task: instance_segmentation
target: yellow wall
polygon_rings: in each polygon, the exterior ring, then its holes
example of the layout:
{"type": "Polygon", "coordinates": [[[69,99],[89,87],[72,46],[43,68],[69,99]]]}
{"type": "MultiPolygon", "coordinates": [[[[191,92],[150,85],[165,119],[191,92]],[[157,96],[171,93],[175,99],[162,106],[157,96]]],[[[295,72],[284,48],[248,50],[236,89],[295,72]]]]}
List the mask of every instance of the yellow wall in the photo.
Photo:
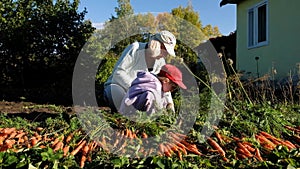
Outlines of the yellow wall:
{"type": "Polygon", "coordinates": [[[250,72],[252,76],[257,77],[257,64],[255,57],[259,56],[258,64],[260,77],[267,74],[272,75],[271,71],[273,66],[276,70],[277,74],[273,76],[277,79],[285,77],[290,71],[293,75],[297,73],[296,63],[300,61],[300,13],[299,9],[300,4],[300,0],[268,0],[268,17],[269,21],[268,36],[269,36],[268,45],[255,48],[247,48],[247,28],[248,24],[247,17],[248,9],[258,3],[262,2],[262,0],[245,0],[238,4],[237,5],[237,69],[241,71],[250,72]]]}

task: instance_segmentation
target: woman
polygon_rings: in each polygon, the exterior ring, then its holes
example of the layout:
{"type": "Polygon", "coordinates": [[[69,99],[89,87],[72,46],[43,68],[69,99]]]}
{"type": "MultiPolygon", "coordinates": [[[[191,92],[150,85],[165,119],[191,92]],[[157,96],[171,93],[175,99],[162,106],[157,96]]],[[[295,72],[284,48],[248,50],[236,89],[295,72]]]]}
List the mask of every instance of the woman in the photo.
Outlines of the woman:
{"type": "MultiPolygon", "coordinates": [[[[151,37],[148,43],[135,42],[129,46],[123,51],[121,56],[114,67],[113,72],[104,85],[104,97],[105,101],[109,104],[113,111],[119,110],[122,100],[130,86],[133,80],[136,78],[138,71],[147,71],[155,74],[159,73],[162,66],[166,64],[165,60],[164,58],[168,55],[175,56],[174,48],[176,44],[176,39],[174,35],[168,31],[162,31],[157,33],[151,37]]],[[[170,91],[164,94],[168,104],[167,108],[174,110],[174,105],[170,91]]]]}

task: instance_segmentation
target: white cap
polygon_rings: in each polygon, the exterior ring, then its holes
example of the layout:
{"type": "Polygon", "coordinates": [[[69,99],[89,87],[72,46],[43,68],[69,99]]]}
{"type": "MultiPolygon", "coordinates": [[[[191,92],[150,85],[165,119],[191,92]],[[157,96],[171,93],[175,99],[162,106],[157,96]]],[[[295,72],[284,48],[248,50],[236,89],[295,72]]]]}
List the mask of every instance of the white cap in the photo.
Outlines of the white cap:
{"type": "Polygon", "coordinates": [[[165,47],[167,51],[170,55],[175,57],[176,56],[175,53],[174,48],[176,44],[176,40],[175,36],[170,32],[165,30],[160,32],[154,35],[157,40],[164,44],[165,47]]]}

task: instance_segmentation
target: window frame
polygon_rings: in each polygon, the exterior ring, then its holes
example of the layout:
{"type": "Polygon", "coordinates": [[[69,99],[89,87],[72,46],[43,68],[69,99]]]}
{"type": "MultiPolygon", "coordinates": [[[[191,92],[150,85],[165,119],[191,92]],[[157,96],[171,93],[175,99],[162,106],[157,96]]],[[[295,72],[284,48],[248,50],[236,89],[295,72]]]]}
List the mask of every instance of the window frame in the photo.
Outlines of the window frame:
{"type": "Polygon", "coordinates": [[[268,5],[268,0],[263,0],[265,1],[260,2],[249,8],[248,7],[247,14],[247,45],[248,49],[254,48],[262,46],[268,45],[269,41],[269,24],[268,5]],[[258,23],[258,8],[263,6],[266,5],[266,27],[266,40],[261,42],[258,42],[259,37],[258,30],[259,32],[258,23]],[[250,18],[250,14],[252,11],[252,18],[250,18]],[[251,41],[253,43],[250,43],[250,39],[251,41]],[[250,19],[252,19],[251,23],[250,20],[250,19]],[[251,27],[251,31],[250,29],[251,27]]]}

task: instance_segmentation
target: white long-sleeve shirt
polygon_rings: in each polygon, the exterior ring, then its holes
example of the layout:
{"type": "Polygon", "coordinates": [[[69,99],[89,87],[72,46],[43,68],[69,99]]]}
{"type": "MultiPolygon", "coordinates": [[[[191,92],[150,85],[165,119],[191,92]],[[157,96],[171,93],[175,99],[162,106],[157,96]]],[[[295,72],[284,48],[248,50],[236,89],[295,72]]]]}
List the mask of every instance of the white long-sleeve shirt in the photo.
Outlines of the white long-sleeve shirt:
{"type": "MultiPolygon", "coordinates": [[[[134,43],[127,47],[123,52],[116,64],[111,75],[105,83],[104,86],[105,87],[111,84],[116,84],[120,86],[127,92],[127,91],[131,85],[132,81],[137,77],[137,73],[140,71],[148,71],[148,70],[145,58],[145,48],[147,43],[135,42],[134,43]]],[[[166,64],[164,57],[159,59],[155,60],[155,63],[151,72],[151,73],[156,74],[158,74],[162,66],[166,64]]],[[[168,92],[164,94],[168,103],[173,103],[172,97],[170,92],[168,92]]]]}

